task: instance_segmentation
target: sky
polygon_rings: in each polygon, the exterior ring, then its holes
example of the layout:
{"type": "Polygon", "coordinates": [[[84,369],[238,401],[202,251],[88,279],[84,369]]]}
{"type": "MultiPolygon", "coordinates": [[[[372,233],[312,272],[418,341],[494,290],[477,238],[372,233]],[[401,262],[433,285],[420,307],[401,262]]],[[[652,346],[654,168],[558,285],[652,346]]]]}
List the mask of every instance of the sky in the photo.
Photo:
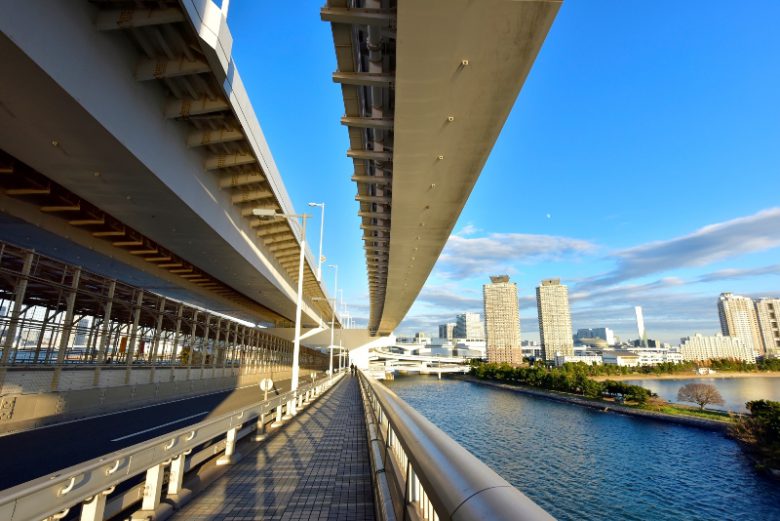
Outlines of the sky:
{"type": "MultiPolygon", "coordinates": [[[[507,273],[518,284],[522,338],[539,340],[534,289],[544,278],[560,278],[569,288],[573,328],[610,327],[624,339],[636,337],[633,306],[643,305],[648,336],[673,343],[696,332],[711,334],[719,330],[716,301],[724,290],[752,296],[780,296],[780,30],[780,1],[754,0],[746,10],[733,0],[691,2],[675,0],[565,0],[557,18],[439,261],[397,333],[437,332],[437,324],[454,321],[455,313],[482,310],[482,287],[491,275],[507,273]]],[[[366,324],[368,292],[351,159],[347,159],[348,135],[338,121],[344,112],[340,89],[330,80],[336,66],[330,26],[318,18],[323,1],[281,2],[231,0],[228,22],[234,38],[233,55],[295,208],[302,211],[308,202],[326,202],[324,252],[328,263],[339,265],[339,286],[358,325],[366,324]]],[[[310,230],[319,230],[319,209],[315,209],[310,230]]],[[[323,271],[332,291],[333,269],[323,271]]],[[[320,238],[309,236],[315,252],[320,238]]]]}

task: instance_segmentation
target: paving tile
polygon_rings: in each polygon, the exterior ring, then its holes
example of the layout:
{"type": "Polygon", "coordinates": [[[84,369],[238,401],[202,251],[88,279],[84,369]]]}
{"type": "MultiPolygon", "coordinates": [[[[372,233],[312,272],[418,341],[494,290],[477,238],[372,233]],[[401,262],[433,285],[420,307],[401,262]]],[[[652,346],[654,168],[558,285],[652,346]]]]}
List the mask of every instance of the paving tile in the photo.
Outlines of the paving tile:
{"type": "Polygon", "coordinates": [[[181,520],[206,521],[246,521],[262,519],[280,521],[343,520],[374,520],[374,504],[364,418],[357,378],[345,376],[331,391],[293,419],[283,430],[260,445],[177,513],[175,517],[181,520]]]}

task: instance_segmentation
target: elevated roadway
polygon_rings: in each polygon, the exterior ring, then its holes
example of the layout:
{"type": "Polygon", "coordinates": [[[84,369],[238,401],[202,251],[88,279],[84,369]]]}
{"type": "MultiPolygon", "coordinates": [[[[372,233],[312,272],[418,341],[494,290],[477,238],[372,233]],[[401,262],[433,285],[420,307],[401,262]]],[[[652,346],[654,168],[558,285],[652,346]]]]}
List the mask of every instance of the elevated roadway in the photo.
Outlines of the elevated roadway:
{"type": "MultiPolygon", "coordinates": [[[[254,218],[252,208],[268,208],[291,214],[295,213],[231,55],[232,38],[220,8],[212,1],[196,0],[141,2],[100,0],[15,2],[0,1],[0,103],[0,215],[28,247],[95,270],[112,262],[115,275],[147,279],[162,292],[248,321],[287,326],[294,320],[299,257],[302,231],[296,222],[254,218]],[[46,234],[66,239],[52,245],[46,234]]],[[[307,247],[304,275],[304,325],[311,327],[330,321],[332,311],[307,247]]]]}
{"type": "Polygon", "coordinates": [[[358,206],[366,257],[371,310],[368,328],[373,334],[386,335],[392,332],[409,310],[437,260],[473,188],[558,11],[561,0],[487,0],[476,2],[465,0],[329,0],[321,12],[321,19],[331,23],[338,69],[332,79],[341,87],[346,115],[340,121],[348,128],[350,148],[346,153],[353,160],[358,206]]]}

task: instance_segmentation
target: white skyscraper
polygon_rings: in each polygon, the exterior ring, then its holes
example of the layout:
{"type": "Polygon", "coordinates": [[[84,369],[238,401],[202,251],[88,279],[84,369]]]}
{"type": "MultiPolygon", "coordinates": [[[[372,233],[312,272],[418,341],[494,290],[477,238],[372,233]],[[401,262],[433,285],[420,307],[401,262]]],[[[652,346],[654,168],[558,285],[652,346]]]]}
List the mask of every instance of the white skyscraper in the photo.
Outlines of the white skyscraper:
{"type": "Polygon", "coordinates": [[[735,295],[729,292],[720,294],[718,305],[722,335],[740,338],[747,347],[755,352],[757,356],[761,355],[765,352],[757,317],[755,304],[751,298],[735,295]]]}
{"type": "Polygon", "coordinates": [[[776,298],[759,298],[755,303],[757,317],[766,355],[769,357],[780,357],[780,299],[776,298]]]}
{"type": "Polygon", "coordinates": [[[483,341],[485,337],[484,326],[483,322],[480,319],[479,313],[468,312],[456,315],[456,323],[453,330],[453,338],[458,339],[462,339],[470,341],[483,341]]]}
{"type": "Polygon", "coordinates": [[[522,363],[522,353],[520,343],[519,306],[517,288],[516,284],[509,282],[509,276],[490,276],[491,283],[483,285],[483,292],[487,356],[489,362],[505,362],[517,364],[522,363]]]}
{"type": "Polygon", "coordinates": [[[636,306],[635,308],[637,327],[639,338],[642,346],[647,347],[647,336],[644,321],[643,315],[643,311],[641,306],[636,306]]]}
{"type": "Polygon", "coordinates": [[[568,287],[560,284],[560,279],[545,279],[536,289],[539,329],[542,346],[542,354],[545,360],[554,361],[556,355],[569,356],[574,354],[572,331],[568,297],[568,287]]]}

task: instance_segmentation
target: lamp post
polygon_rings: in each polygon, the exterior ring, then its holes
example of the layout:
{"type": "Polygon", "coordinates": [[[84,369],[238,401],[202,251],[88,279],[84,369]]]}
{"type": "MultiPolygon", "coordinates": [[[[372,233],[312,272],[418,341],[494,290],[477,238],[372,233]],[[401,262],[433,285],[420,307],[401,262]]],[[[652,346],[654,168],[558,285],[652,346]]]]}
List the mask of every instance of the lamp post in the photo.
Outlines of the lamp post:
{"type": "MultiPolygon", "coordinates": [[[[334,297],[332,300],[332,318],[335,314],[336,310],[336,299],[338,284],[338,265],[332,264],[327,266],[334,269],[334,297]]],[[[331,323],[330,357],[329,365],[330,369],[331,379],[333,375],[333,350],[335,346],[334,337],[334,324],[333,319],[331,323]]],[[[342,326],[343,329],[343,323],[342,326]]]]}
{"type": "Polygon", "coordinates": [[[331,336],[329,348],[329,376],[331,380],[333,376],[333,360],[334,338],[334,330],[335,310],[336,298],[329,298],[325,299],[320,297],[315,297],[311,300],[318,301],[327,300],[331,305],[331,319],[330,324],[331,336]]]}
{"type": "Polygon", "coordinates": [[[303,280],[305,249],[306,219],[310,217],[308,214],[291,214],[277,213],[275,209],[271,208],[256,208],[252,210],[252,214],[259,217],[295,219],[301,219],[302,223],[302,231],[300,247],[296,307],[292,370],[291,385],[291,390],[294,394],[294,398],[292,401],[292,413],[294,414],[297,407],[297,392],[299,376],[300,343],[301,327],[303,280]]]}
{"type": "Polygon", "coordinates": [[[310,202],[309,201],[308,206],[313,207],[321,207],[321,221],[320,234],[319,253],[318,260],[317,279],[320,283],[322,280],[322,263],[323,259],[322,252],[324,228],[324,220],[325,202],[320,203],[310,202]]]}

